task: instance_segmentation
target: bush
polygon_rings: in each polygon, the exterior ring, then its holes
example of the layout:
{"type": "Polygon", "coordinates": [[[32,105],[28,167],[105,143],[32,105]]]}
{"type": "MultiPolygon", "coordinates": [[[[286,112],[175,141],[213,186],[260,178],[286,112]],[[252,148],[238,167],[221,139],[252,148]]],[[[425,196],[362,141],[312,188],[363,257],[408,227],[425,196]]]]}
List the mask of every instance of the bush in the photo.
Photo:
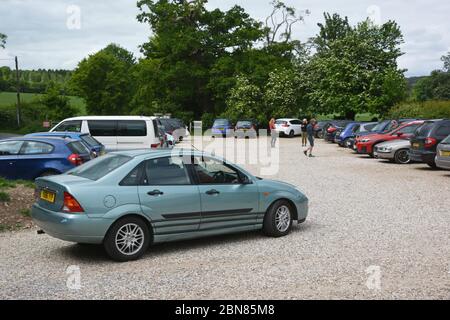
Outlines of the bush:
{"type": "Polygon", "coordinates": [[[0,191],[0,202],[9,202],[11,199],[9,194],[3,191],[0,191]]]}
{"type": "Polygon", "coordinates": [[[446,100],[444,101],[436,101],[414,102],[406,102],[399,104],[395,106],[390,110],[389,115],[392,118],[414,118],[429,119],[450,118],[450,100],[446,100]]]}

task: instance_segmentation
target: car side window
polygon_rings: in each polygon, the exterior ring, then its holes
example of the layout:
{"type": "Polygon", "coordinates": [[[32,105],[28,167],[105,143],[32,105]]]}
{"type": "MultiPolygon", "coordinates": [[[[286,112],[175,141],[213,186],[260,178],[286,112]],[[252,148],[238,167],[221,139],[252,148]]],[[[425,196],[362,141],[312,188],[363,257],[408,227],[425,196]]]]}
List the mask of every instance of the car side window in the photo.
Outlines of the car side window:
{"type": "Polygon", "coordinates": [[[411,125],[403,128],[398,131],[397,133],[410,134],[414,133],[416,130],[420,125],[421,124],[416,124],[418,125],[411,125]]]}
{"type": "Polygon", "coordinates": [[[203,157],[194,157],[193,166],[197,176],[199,184],[241,184],[241,175],[243,175],[233,168],[217,160],[209,158],[203,157]]]}
{"type": "Polygon", "coordinates": [[[75,120],[77,121],[65,121],[56,127],[53,131],[62,132],[66,132],[64,131],[71,132],[81,132],[82,121],[75,120]]]}
{"type": "Polygon", "coordinates": [[[91,135],[95,137],[96,136],[103,136],[107,137],[112,136],[117,136],[117,121],[111,120],[89,120],[88,123],[89,130],[91,135]]]}
{"type": "Polygon", "coordinates": [[[23,141],[6,141],[4,142],[0,142],[0,156],[6,156],[13,155],[17,155],[19,152],[23,143],[23,141]]]}
{"type": "Polygon", "coordinates": [[[181,157],[177,157],[166,157],[154,159],[146,160],[144,166],[144,172],[143,185],[162,186],[185,185],[190,185],[191,183],[188,171],[183,162],[181,157]]]}
{"type": "Polygon", "coordinates": [[[47,143],[32,141],[27,141],[25,142],[24,142],[20,151],[20,154],[25,155],[49,154],[53,151],[54,147],[51,145],[47,143]]]}

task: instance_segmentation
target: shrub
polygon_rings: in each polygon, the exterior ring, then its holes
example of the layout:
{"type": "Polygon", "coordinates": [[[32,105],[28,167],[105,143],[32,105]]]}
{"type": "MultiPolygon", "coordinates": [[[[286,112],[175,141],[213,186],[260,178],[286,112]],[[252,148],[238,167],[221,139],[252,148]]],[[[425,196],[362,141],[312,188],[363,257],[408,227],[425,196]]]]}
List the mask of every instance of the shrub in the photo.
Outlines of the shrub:
{"type": "Polygon", "coordinates": [[[0,191],[0,202],[9,202],[11,199],[9,194],[3,191],[0,191]]]}
{"type": "Polygon", "coordinates": [[[445,101],[441,101],[409,102],[404,102],[393,107],[389,112],[389,116],[393,118],[414,118],[431,119],[446,118],[450,118],[450,100],[443,100],[445,101]]]}

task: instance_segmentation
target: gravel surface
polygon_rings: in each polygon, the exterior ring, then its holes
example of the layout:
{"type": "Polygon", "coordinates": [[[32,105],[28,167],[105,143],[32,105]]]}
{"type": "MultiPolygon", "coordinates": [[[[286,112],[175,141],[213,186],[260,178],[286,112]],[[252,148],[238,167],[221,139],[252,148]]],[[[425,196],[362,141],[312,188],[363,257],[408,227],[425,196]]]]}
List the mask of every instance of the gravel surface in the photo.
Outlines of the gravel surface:
{"type": "MultiPolygon", "coordinates": [[[[349,150],[318,141],[317,157],[309,159],[302,154],[299,139],[281,139],[281,169],[274,178],[289,182],[302,188],[310,199],[310,214],[306,223],[295,227],[289,236],[277,239],[267,238],[257,232],[166,244],[154,247],[139,261],[119,264],[108,260],[101,248],[94,246],[81,246],[64,242],[45,235],[37,235],[35,230],[0,234],[0,299],[67,299],[71,298],[94,299],[309,299],[361,298],[376,299],[450,299],[450,171],[434,171],[421,164],[401,166],[356,155],[349,150]],[[72,265],[79,266],[81,274],[81,290],[68,289],[66,268],[72,265]],[[369,289],[366,284],[371,274],[366,272],[371,267],[380,270],[380,287],[369,289]]],[[[251,171],[259,174],[254,166],[248,166],[251,171]]]]}

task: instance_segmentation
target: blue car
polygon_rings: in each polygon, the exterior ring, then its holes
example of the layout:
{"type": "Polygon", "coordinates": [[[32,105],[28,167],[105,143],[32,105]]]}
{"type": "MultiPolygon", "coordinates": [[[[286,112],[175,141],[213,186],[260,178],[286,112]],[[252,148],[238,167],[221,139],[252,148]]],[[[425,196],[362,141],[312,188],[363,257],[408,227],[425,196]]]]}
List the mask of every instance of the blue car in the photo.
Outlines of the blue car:
{"type": "Polygon", "coordinates": [[[342,129],[338,129],[336,132],[335,139],[335,143],[336,143],[340,146],[345,146],[350,138],[352,137],[359,128],[361,124],[362,123],[357,122],[353,122],[348,124],[342,129]]]}
{"type": "Polygon", "coordinates": [[[308,198],[295,186],[282,182],[258,178],[243,169],[220,158],[198,151],[179,149],[175,151],[162,149],[157,151],[141,150],[114,152],[93,160],[62,175],[36,179],[37,202],[32,206],[32,216],[36,224],[49,235],[70,242],[93,244],[101,244],[112,259],[119,261],[135,260],[144,254],[151,244],[224,234],[262,230],[269,237],[280,237],[288,235],[294,222],[301,223],[305,221],[308,213],[308,198]]]}
{"type": "Polygon", "coordinates": [[[68,138],[82,142],[92,153],[94,157],[97,157],[105,154],[105,146],[97,140],[87,133],[71,132],[40,132],[38,133],[34,133],[26,135],[25,137],[55,137],[68,138]]]}
{"type": "Polygon", "coordinates": [[[79,141],[71,139],[34,137],[27,138],[14,138],[0,141],[0,176],[9,179],[16,179],[33,180],[39,177],[54,175],[63,173],[90,160],[91,155],[88,149],[79,141]]]}
{"type": "Polygon", "coordinates": [[[234,134],[234,129],[233,125],[231,121],[227,119],[216,119],[213,124],[212,129],[212,134],[211,134],[213,138],[218,136],[222,137],[233,136],[234,134]]]}

